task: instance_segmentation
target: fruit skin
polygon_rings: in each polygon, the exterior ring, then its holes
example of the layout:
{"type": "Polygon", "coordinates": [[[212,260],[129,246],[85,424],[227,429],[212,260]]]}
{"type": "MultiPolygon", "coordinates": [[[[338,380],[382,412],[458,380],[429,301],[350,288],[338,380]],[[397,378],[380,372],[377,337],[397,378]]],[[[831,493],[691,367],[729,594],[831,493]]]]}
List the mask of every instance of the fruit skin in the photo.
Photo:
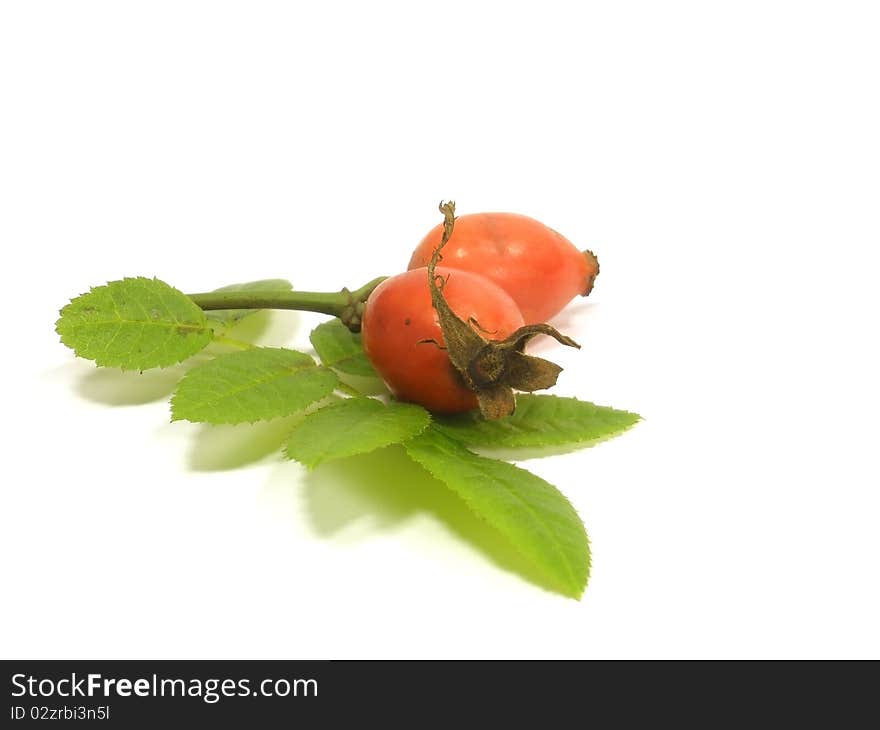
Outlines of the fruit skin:
{"type": "MultiPolygon", "coordinates": [[[[442,263],[444,267],[477,273],[495,282],[516,301],[527,324],[542,323],[555,315],[578,294],[586,296],[591,291],[599,269],[597,258],[589,251],[581,252],[567,238],[534,219],[520,214],[491,212],[465,215],[456,218],[454,233],[444,249],[442,263]]],[[[443,228],[441,223],[430,231],[413,252],[408,268],[413,269],[427,265],[442,236],[443,228]]]]}
{"type": "MultiPolygon", "coordinates": [[[[389,278],[374,290],[367,301],[362,324],[362,341],[365,352],[375,368],[398,399],[417,403],[436,413],[455,413],[467,411],[477,407],[477,400],[474,392],[467,388],[443,349],[428,340],[444,343],[437,314],[432,305],[426,268],[417,268],[389,278]]],[[[500,288],[482,276],[470,272],[437,267],[438,276],[448,277],[443,292],[452,310],[465,321],[472,317],[480,324],[482,335],[490,339],[503,339],[524,325],[523,318],[514,300],[500,288]]]]}

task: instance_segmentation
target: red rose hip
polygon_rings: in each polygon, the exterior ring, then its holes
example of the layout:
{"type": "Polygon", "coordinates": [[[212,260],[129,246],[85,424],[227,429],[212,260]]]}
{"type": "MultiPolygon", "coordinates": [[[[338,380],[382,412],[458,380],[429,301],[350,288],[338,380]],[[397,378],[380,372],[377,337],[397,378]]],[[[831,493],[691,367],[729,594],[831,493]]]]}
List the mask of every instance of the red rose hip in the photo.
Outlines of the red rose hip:
{"type": "MultiPolygon", "coordinates": [[[[365,352],[375,368],[398,399],[420,404],[429,410],[440,413],[453,413],[471,410],[477,406],[476,396],[464,383],[443,349],[444,341],[437,314],[432,304],[427,268],[414,269],[387,279],[372,292],[366,304],[362,325],[362,340],[365,352]]],[[[503,339],[524,325],[524,320],[514,300],[502,289],[487,279],[471,272],[438,267],[435,273],[447,279],[443,292],[452,310],[466,322],[471,318],[479,325],[481,336],[495,340],[503,339]]]]}
{"type": "MultiPolygon", "coordinates": [[[[529,217],[511,213],[479,213],[456,217],[454,233],[443,250],[442,267],[473,272],[488,278],[508,293],[517,303],[526,324],[543,323],[555,315],[576,296],[589,294],[599,270],[598,261],[591,251],[579,251],[570,241],[554,230],[529,217]]],[[[440,223],[429,232],[414,251],[408,269],[426,266],[441,239],[444,226],[440,223]]]]}

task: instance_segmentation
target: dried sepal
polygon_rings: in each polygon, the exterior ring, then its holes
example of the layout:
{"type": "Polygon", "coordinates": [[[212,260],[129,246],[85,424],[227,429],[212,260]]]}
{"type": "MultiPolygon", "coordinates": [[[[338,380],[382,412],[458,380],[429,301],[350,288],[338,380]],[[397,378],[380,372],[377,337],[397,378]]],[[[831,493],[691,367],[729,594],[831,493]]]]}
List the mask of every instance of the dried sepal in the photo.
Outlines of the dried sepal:
{"type": "Polygon", "coordinates": [[[488,419],[498,419],[512,414],[516,408],[513,390],[532,391],[553,387],[562,368],[550,361],[524,354],[526,343],[539,334],[549,335],[564,345],[580,348],[577,343],[547,324],[535,324],[522,327],[503,340],[497,341],[482,337],[480,324],[472,319],[466,322],[456,315],[446,301],[443,291],[447,279],[436,274],[436,266],[442,259],[441,252],[453,233],[455,218],[455,205],[453,201],[440,204],[440,210],[444,215],[444,226],[442,238],[428,265],[428,275],[433,307],[436,311],[449,358],[467,386],[476,394],[482,415],[488,419]]]}

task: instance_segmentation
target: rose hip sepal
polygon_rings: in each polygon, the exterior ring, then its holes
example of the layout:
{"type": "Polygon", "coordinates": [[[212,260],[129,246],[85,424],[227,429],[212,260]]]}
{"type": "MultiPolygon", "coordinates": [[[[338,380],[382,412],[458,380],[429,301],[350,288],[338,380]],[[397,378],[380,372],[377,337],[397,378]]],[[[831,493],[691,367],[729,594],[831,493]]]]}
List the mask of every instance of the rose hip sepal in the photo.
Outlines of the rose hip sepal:
{"type": "Polygon", "coordinates": [[[497,341],[484,338],[479,334],[480,324],[472,318],[466,323],[454,313],[443,295],[446,278],[435,274],[436,265],[442,260],[441,252],[453,233],[455,218],[455,205],[453,201],[440,204],[440,210],[444,215],[443,236],[428,265],[429,284],[433,306],[437,313],[448,357],[466,384],[476,395],[482,415],[488,419],[498,419],[512,414],[515,409],[514,389],[528,392],[549,388],[555,385],[562,368],[547,360],[524,354],[525,345],[534,337],[540,334],[551,336],[562,344],[580,349],[580,345],[548,324],[534,324],[521,327],[505,339],[497,341]]]}

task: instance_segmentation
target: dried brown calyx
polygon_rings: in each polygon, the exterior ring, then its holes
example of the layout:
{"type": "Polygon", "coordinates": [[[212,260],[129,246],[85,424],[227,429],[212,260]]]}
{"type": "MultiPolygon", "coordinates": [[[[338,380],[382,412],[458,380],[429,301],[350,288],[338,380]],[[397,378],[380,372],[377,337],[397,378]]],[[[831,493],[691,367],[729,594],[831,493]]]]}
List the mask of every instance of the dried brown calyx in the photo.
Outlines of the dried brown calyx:
{"type": "Polygon", "coordinates": [[[439,205],[444,217],[444,229],[441,242],[433,254],[428,267],[428,274],[433,306],[437,313],[448,356],[468,387],[475,392],[482,415],[488,419],[498,419],[512,414],[516,408],[514,390],[529,392],[549,388],[555,385],[562,368],[554,363],[524,353],[526,344],[534,337],[541,334],[551,336],[564,345],[581,348],[576,342],[547,324],[537,324],[524,326],[503,340],[492,340],[482,337],[480,324],[472,318],[467,322],[458,317],[447,303],[443,293],[446,278],[435,274],[435,268],[442,259],[441,252],[453,233],[455,218],[455,203],[451,201],[439,205]]]}

